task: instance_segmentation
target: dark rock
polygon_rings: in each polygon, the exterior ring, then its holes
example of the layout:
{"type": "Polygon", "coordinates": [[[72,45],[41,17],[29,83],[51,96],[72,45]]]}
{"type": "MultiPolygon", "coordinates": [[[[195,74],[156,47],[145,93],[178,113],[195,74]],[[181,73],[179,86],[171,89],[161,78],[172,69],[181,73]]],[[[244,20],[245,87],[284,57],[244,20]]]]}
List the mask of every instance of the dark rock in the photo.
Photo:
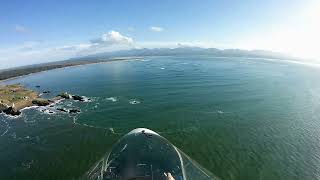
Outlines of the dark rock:
{"type": "Polygon", "coordinates": [[[75,100],[82,101],[84,101],[84,98],[82,96],[74,95],[71,97],[75,100]]]}
{"type": "Polygon", "coordinates": [[[61,97],[66,99],[70,99],[70,95],[69,94],[65,92],[66,93],[62,93],[57,96],[61,96],[61,97]]]}
{"type": "Polygon", "coordinates": [[[51,93],[51,91],[45,91],[42,93],[46,94],[51,93]]]}
{"type": "Polygon", "coordinates": [[[35,99],[31,102],[34,104],[40,106],[46,106],[50,104],[49,101],[50,100],[43,99],[37,98],[39,99],[35,99]]]}
{"type": "Polygon", "coordinates": [[[81,111],[76,109],[73,109],[69,110],[69,113],[80,113],[81,111]]]}
{"type": "Polygon", "coordinates": [[[64,108],[57,108],[57,110],[64,112],[68,112],[69,111],[64,108]]]}
{"type": "Polygon", "coordinates": [[[2,111],[5,113],[9,115],[11,115],[16,116],[21,114],[21,112],[13,107],[10,107],[2,111]]]}
{"type": "Polygon", "coordinates": [[[39,88],[40,88],[40,85],[38,85],[34,87],[39,88]]]}

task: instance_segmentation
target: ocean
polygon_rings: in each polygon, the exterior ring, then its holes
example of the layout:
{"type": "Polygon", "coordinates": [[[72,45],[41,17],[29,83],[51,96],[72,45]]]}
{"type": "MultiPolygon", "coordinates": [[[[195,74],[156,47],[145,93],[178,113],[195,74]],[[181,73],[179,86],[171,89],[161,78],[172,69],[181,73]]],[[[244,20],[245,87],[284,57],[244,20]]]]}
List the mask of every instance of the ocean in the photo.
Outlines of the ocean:
{"type": "Polygon", "coordinates": [[[157,132],[166,138],[209,171],[222,179],[241,179],[245,180],[268,179],[320,179],[320,67],[307,64],[299,64],[288,61],[252,58],[196,56],[169,56],[167,57],[146,57],[140,60],[120,61],[64,68],[34,74],[3,82],[3,84],[21,83],[27,87],[39,91],[52,91],[42,97],[53,97],[62,92],[85,96],[92,100],[85,102],[77,102],[66,100],[46,109],[35,107],[23,110],[22,115],[15,118],[0,114],[0,179],[77,179],[87,171],[98,160],[111,149],[112,145],[122,136],[134,128],[145,127],[157,132]],[[58,107],[81,109],[81,114],[69,114],[57,111],[58,107]]]}

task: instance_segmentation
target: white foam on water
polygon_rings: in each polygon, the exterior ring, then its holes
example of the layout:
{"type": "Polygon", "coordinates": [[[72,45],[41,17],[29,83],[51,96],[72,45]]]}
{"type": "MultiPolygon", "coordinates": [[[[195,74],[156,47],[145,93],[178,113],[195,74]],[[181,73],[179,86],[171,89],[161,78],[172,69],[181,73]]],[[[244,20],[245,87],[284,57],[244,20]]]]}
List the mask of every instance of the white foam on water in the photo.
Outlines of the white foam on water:
{"type": "Polygon", "coordinates": [[[36,120],[30,120],[32,121],[28,120],[24,120],[25,123],[31,123],[31,124],[36,122],[36,120]]]}
{"type": "Polygon", "coordinates": [[[65,100],[66,99],[61,99],[57,100],[50,104],[50,105],[54,105],[59,104],[65,100]]]}
{"type": "Polygon", "coordinates": [[[220,110],[218,110],[217,113],[219,114],[223,114],[224,112],[220,110]]]}
{"type": "Polygon", "coordinates": [[[133,104],[140,104],[141,102],[135,99],[132,99],[128,101],[130,102],[128,103],[133,104]]]}
{"type": "Polygon", "coordinates": [[[73,123],[76,124],[80,124],[76,122],[77,120],[77,118],[75,117],[73,117],[73,123]]]}
{"type": "Polygon", "coordinates": [[[33,164],[34,164],[34,160],[30,161],[23,162],[22,161],[21,166],[26,169],[30,169],[33,164]]]}
{"type": "Polygon", "coordinates": [[[48,108],[44,107],[41,107],[37,109],[39,110],[39,111],[49,115],[52,115],[56,113],[53,109],[48,108]]]}
{"type": "Polygon", "coordinates": [[[19,115],[14,115],[16,116],[5,114],[7,113],[1,112],[0,114],[4,116],[8,119],[17,119],[21,117],[22,117],[22,113],[19,115]]]}
{"type": "Polygon", "coordinates": [[[89,98],[85,96],[82,96],[83,100],[83,102],[92,102],[92,98],[89,98]]]}
{"type": "Polygon", "coordinates": [[[35,109],[40,107],[41,106],[34,105],[32,106],[26,107],[20,110],[21,112],[25,110],[31,109],[35,109]]]}
{"type": "Polygon", "coordinates": [[[74,103],[70,102],[65,106],[70,107],[74,106],[73,105],[73,104],[74,103]]]}
{"type": "Polygon", "coordinates": [[[114,102],[118,101],[117,97],[110,97],[105,99],[108,101],[110,101],[114,102]]]}
{"type": "Polygon", "coordinates": [[[113,128],[109,128],[110,132],[114,134],[115,134],[115,132],[113,128]]]}
{"type": "Polygon", "coordinates": [[[160,69],[164,70],[166,68],[162,67],[160,69]]]}
{"type": "Polygon", "coordinates": [[[99,104],[100,103],[96,103],[93,108],[93,109],[97,109],[99,104]]]}

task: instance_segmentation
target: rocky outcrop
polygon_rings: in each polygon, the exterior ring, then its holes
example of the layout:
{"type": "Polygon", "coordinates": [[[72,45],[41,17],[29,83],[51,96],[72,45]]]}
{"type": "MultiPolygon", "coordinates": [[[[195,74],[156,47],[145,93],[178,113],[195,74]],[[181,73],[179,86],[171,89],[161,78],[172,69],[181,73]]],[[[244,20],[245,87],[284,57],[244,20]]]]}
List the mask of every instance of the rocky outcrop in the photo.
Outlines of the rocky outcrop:
{"type": "Polygon", "coordinates": [[[35,98],[32,102],[32,104],[34,104],[40,106],[46,106],[50,104],[49,100],[38,98],[36,100],[35,98]]]}
{"type": "Polygon", "coordinates": [[[60,94],[57,96],[59,96],[65,99],[70,99],[71,95],[66,92],[60,94]]]}
{"type": "Polygon", "coordinates": [[[56,109],[62,112],[67,112],[65,113],[69,112],[67,109],[63,108],[58,108],[56,109]]]}
{"type": "Polygon", "coordinates": [[[16,116],[21,114],[21,113],[18,109],[13,106],[9,106],[5,104],[1,103],[0,104],[0,112],[3,112],[8,115],[16,116]]]}
{"type": "MultiPolygon", "coordinates": [[[[76,101],[84,102],[88,102],[90,100],[84,96],[74,95],[69,94],[66,92],[62,93],[50,99],[46,99],[39,97],[41,96],[38,92],[26,88],[20,84],[14,84],[10,85],[0,85],[0,113],[2,112],[13,116],[20,115],[22,109],[35,105],[40,106],[47,106],[51,108],[46,108],[42,111],[49,114],[53,114],[55,112],[49,110],[54,108],[55,104],[59,102],[60,100],[69,99],[76,101]]],[[[76,113],[80,113],[80,110],[76,109],[57,108],[56,110],[63,112],[72,114],[76,113]]],[[[52,93],[48,90],[42,92],[43,94],[47,94],[52,93]]],[[[41,88],[38,84],[35,88],[41,88]]]]}
{"type": "Polygon", "coordinates": [[[13,107],[8,107],[7,109],[3,110],[3,112],[9,115],[16,116],[21,114],[21,112],[15,108],[13,107]]]}
{"type": "Polygon", "coordinates": [[[72,95],[73,100],[81,101],[85,101],[84,97],[76,95],[72,95]]]}
{"type": "Polygon", "coordinates": [[[86,101],[86,98],[82,96],[77,95],[73,95],[69,94],[66,92],[60,94],[56,97],[61,97],[65,99],[72,99],[76,101],[81,101],[82,102],[86,101]]]}
{"type": "Polygon", "coordinates": [[[81,111],[77,109],[73,109],[69,110],[69,113],[80,113],[81,111]]]}

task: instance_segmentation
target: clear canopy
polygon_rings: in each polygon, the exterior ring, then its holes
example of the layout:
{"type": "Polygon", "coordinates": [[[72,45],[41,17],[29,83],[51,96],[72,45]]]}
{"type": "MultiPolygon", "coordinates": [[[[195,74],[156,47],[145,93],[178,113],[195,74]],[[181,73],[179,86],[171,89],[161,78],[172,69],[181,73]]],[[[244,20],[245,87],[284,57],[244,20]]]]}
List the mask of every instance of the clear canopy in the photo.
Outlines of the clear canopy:
{"type": "Polygon", "coordinates": [[[219,179],[196,163],[167,140],[158,134],[150,130],[143,128],[139,128],[134,130],[133,130],[127,134],[117,142],[110,153],[109,153],[100,161],[85,175],[84,179],[113,180],[188,180],[200,180],[219,179]]]}

